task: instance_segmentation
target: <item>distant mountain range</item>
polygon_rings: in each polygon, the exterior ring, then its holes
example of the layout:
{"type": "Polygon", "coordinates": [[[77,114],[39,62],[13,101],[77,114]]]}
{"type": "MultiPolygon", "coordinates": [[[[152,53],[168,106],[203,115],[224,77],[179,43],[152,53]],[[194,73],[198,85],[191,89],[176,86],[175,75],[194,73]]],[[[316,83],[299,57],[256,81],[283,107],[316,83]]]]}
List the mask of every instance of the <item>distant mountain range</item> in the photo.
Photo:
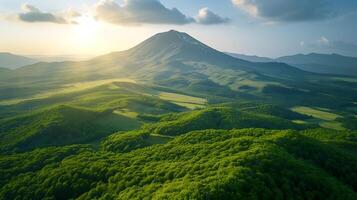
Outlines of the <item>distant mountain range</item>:
{"type": "MultiPolygon", "coordinates": [[[[159,34],[153,37],[139,45],[125,52],[130,53],[130,57],[144,57],[149,58],[154,62],[166,60],[170,59],[174,60],[179,56],[183,59],[195,57],[195,60],[210,60],[215,62],[226,61],[232,62],[233,59],[203,44],[184,33],[180,33],[175,31],[172,31],[164,34],[159,34]]],[[[224,54],[240,59],[240,65],[245,65],[249,62],[264,63],[275,62],[284,63],[308,72],[353,76],[357,76],[357,58],[344,56],[336,54],[319,54],[315,53],[307,54],[299,54],[275,58],[263,57],[252,55],[247,55],[227,52],[224,54]]],[[[0,53],[0,68],[14,69],[39,62],[53,62],[76,61],[88,60],[94,56],[32,56],[28,57],[6,53],[0,53]]],[[[121,52],[116,52],[103,57],[120,57],[125,53],[121,52]]],[[[238,60],[236,59],[233,61],[237,66],[238,60]]],[[[249,63],[250,69],[253,64],[249,63]]]]}
{"type": "Polygon", "coordinates": [[[262,57],[253,55],[249,55],[233,53],[225,52],[227,54],[233,57],[234,57],[245,60],[252,62],[274,62],[275,60],[271,58],[266,57],[262,57]]]}
{"type": "Polygon", "coordinates": [[[36,60],[31,58],[30,58],[22,56],[16,55],[9,53],[1,53],[0,51],[0,68],[16,69],[17,68],[27,65],[33,64],[39,61],[36,60]]]}
{"type": "Polygon", "coordinates": [[[96,56],[90,55],[28,55],[28,57],[35,59],[42,62],[55,62],[72,61],[83,61],[88,60],[96,56]]]}
{"type": "Polygon", "coordinates": [[[300,54],[288,56],[285,56],[274,59],[266,57],[252,56],[248,55],[231,53],[226,53],[237,58],[242,59],[253,62],[280,62],[285,63],[306,71],[319,73],[330,74],[335,74],[351,76],[357,76],[357,58],[353,57],[349,57],[336,54],[319,54],[315,53],[307,54],[300,54]]]}

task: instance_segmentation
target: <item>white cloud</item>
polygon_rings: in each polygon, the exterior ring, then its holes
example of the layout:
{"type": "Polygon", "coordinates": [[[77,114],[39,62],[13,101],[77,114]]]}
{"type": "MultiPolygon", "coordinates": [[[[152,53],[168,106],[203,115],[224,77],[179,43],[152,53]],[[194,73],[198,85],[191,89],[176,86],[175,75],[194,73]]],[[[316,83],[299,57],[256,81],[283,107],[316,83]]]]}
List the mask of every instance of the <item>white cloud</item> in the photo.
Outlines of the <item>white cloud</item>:
{"type": "Polygon", "coordinates": [[[323,45],[329,45],[330,43],[330,42],[325,36],[321,36],[321,37],[318,41],[317,40],[318,44],[323,45]]]}
{"type": "Polygon", "coordinates": [[[192,23],[207,24],[205,25],[213,24],[217,24],[226,23],[230,19],[221,17],[213,12],[207,8],[203,8],[199,11],[198,15],[194,18],[185,15],[177,9],[175,8],[170,9],[165,7],[159,0],[125,0],[121,6],[113,0],[101,0],[95,5],[96,19],[114,24],[127,25],[150,24],[173,24],[180,25],[192,23]]]}
{"type": "Polygon", "coordinates": [[[198,14],[195,18],[196,22],[200,24],[208,24],[206,25],[215,24],[220,24],[229,22],[229,20],[230,19],[221,17],[213,12],[207,8],[204,8],[200,9],[198,14]]]}
{"type": "Polygon", "coordinates": [[[79,17],[80,13],[77,12],[71,9],[70,9],[62,14],[55,14],[46,12],[42,12],[41,10],[34,6],[29,4],[23,4],[21,8],[23,12],[19,13],[16,17],[21,21],[31,23],[41,22],[62,24],[70,24],[74,23],[73,18],[79,17]]]}
{"type": "Polygon", "coordinates": [[[179,10],[175,8],[169,9],[164,6],[157,0],[125,0],[123,5],[118,5],[115,1],[111,0],[102,0],[95,6],[96,12],[96,19],[101,20],[116,24],[145,24],[143,23],[152,24],[185,24],[193,22],[193,19],[182,14],[179,10]]]}

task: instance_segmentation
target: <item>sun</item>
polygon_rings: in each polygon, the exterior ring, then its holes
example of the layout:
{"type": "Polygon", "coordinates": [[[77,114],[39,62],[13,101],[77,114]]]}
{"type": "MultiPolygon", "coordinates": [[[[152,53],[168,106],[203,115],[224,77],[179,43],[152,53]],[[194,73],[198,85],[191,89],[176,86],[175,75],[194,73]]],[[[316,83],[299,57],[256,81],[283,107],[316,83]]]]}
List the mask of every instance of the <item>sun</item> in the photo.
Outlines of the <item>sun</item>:
{"type": "Polygon", "coordinates": [[[93,17],[84,15],[84,16],[79,17],[75,20],[76,24],[74,27],[74,33],[73,31],[74,40],[77,45],[82,48],[88,48],[93,45],[96,41],[96,38],[98,34],[99,24],[93,17]]]}
{"type": "Polygon", "coordinates": [[[81,34],[86,35],[90,35],[94,34],[98,27],[98,22],[93,18],[89,16],[82,16],[76,19],[77,25],[77,29],[81,34]]]}

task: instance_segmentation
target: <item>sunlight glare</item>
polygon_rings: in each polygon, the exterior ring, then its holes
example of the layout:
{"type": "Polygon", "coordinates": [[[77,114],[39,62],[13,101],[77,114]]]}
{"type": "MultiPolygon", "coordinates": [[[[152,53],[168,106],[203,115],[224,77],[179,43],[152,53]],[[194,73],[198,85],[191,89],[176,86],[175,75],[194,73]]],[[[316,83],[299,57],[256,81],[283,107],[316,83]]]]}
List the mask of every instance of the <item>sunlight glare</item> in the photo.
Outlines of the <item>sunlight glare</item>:
{"type": "Polygon", "coordinates": [[[91,46],[88,44],[95,42],[95,39],[96,35],[99,25],[97,21],[93,18],[90,16],[81,16],[83,17],[79,17],[76,21],[78,23],[75,28],[76,41],[83,47],[84,46],[91,46]]]}

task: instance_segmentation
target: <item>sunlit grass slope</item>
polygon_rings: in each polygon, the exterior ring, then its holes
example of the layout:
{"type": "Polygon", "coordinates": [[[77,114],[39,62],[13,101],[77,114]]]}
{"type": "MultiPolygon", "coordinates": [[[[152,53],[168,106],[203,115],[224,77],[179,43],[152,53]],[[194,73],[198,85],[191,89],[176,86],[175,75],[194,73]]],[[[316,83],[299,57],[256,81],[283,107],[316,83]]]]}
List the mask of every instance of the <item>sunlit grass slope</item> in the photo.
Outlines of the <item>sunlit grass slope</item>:
{"type": "Polygon", "coordinates": [[[82,86],[82,90],[73,90],[62,92],[61,90],[48,96],[43,96],[36,98],[28,99],[24,99],[18,102],[8,105],[0,105],[0,118],[6,118],[6,117],[24,113],[25,112],[63,104],[87,108],[98,111],[104,111],[110,109],[119,111],[124,109],[139,114],[164,114],[170,112],[176,112],[186,110],[183,107],[158,97],[161,92],[138,84],[126,82],[119,82],[115,81],[108,83],[100,84],[93,87],[93,83],[89,84],[92,86],[82,86]]]}
{"type": "MultiPolygon", "coordinates": [[[[323,127],[328,128],[339,130],[344,130],[343,124],[339,122],[340,121],[336,119],[339,119],[343,121],[347,121],[339,115],[334,113],[330,110],[328,109],[320,108],[306,107],[301,106],[297,107],[293,107],[292,110],[299,113],[311,116],[313,118],[306,121],[302,121],[302,123],[309,122],[316,123],[323,127]]],[[[345,125],[347,128],[348,126],[345,125]]]]}

